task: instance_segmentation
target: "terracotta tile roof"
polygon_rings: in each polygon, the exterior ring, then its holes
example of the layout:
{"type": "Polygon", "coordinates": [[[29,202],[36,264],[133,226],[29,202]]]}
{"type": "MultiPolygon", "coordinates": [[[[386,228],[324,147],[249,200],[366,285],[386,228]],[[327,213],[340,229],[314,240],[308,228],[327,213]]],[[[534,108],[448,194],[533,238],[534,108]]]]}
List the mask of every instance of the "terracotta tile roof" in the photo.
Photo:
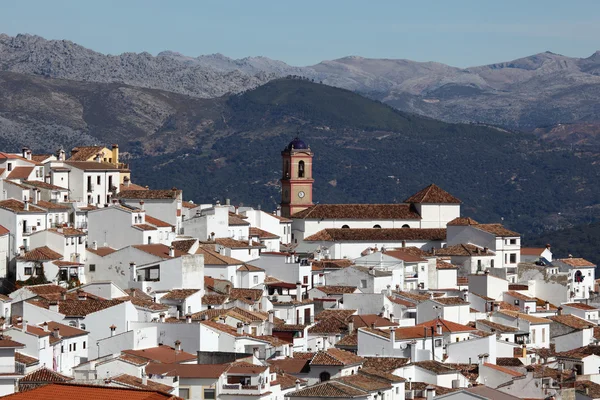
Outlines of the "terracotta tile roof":
{"type": "Polygon", "coordinates": [[[436,185],[435,184],[431,184],[408,198],[404,201],[407,203],[436,204],[460,204],[461,201],[436,185]]]}
{"type": "Polygon", "coordinates": [[[25,365],[26,366],[30,366],[39,363],[39,359],[24,354],[19,352],[15,352],[15,362],[17,362],[25,365]]]}
{"type": "Polygon", "coordinates": [[[357,290],[357,286],[318,286],[314,288],[326,294],[336,294],[353,293],[357,290]]]}
{"type": "Polygon", "coordinates": [[[412,300],[418,303],[425,301],[430,299],[431,298],[427,295],[420,294],[411,292],[401,291],[395,291],[394,293],[401,297],[412,300]]]}
{"type": "Polygon", "coordinates": [[[399,383],[407,381],[405,378],[383,371],[379,369],[371,368],[364,367],[363,363],[363,368],[359,370],[359,374],[377,378],[386,381],[394,383],[399,383]]]}
{"type": "Polygon", "coordinates": [[[86,236],[87,234],[86,232],[78,229],[68,227],[65,227],[61,228],[51,228],[47,231],[52,232],[66,237],[77,236],[86,236]]]}
{"type": "Polygon", "coordinates": [[[386,372],[390,372],[395,370],[409,363],[410,359],[406,358],[394,357],[365,357],[363,365],[363,368],[374,369],[386,372]]]}
{"type": "Polygon", "coordinates": [[[202,298],[202,304],[209,305],[221,305],[223,304],[227,301],[228,297],[227,295],[209,294],[205,294],[202,298]]]}
{"type": "Polygon", "coordinates": [[[258,301],[262,298],[263,294],[263,290],[259,289],[232,288],[229,293],[229,297],[232,299],[246,299],[250,300],[254,302],[258,301]]]}
{"type": "Polygon", "coordinates": [[[551,321],[548,319],[537,317],[527,314],[519,312],[506,310],[501,309],[499,312],[505,315],[511,316],[515,318],[519,318],[527,321],[531,323],[532,324],[549,324],[551,321]]]}
{"type": "Polygon", "coordinates": [[[518,233],[507,229],[501,224],[479,224],[474,226],[477,229],[493,234],[498,237],[518,237],[521,235],[518,233]]]}
{"type": "Polygon", "coordinates": [[[139,230],[146,231],[154,231],[158,229],[154,226],[147,224],[137,224],[133,225],[133,227],[139,230]]]}
{"type": "Polygon", "coordinates": [[[257,237],[260,239],[278,239],[281,237],[279,236],[274,234],[256,227],[252,227],[250,228],[249,229],[249,235],[252,237],[257,237]]]}
{"type": "Polygon", "coordinates": [[[468,285],[468,277],[457,277],[457,285],[464,286],[464,285],[468,285]]]}
{"type": "Polygon", "coordinates": [[[195,208],[199,206],[200,206],[200,204],[196,204],[192,202],[188,201],[182,201],[182,205],[184,208],[191,209],[195,208]]]}
{"type": "Polygon", "coordinates": [[[66,289],[54,284],[42,284],[38,285],[34,285],[28,286],[26,288],[33,293],[37,295],[41,296],[49,294],[58,294],[65,293],[66,289]]]}
{"type": "Polygon", "coordinates": [[[123,183],[119,185],[119,192],[122,192],[128,190],[148,190],[148,188],[130,182],[128,185],[124,184],[123,183]]]}
{"type": "Polygon", "coordinates": [[[335,347],[342,348],[353,348],[353,349],[357,348],[358,344],[358,337],[357,333],[352,333],[346,335],[340,340],[335,344],[335,347]]]}
{"type": "Polygon", "coordinates": [[[447,226],[461,226],[478,225],[479,223],[473,219],[469,217],[458,217],[447,223],[447,226]]]}
{"type": "MultiPolygon", "coordinates": [[[[160,258],[167,259],[174,258],[169,255],[169,246],[162,244],[146,244],[144,245],[133,245],[132,247],[144,252],[155,256],[160,258]]],[[[185,254],[175,249],[174,250],[175,258],[180,257],[185,254]]]]}
{"type": "Polygon", "coordinates": [[[116,197],[123,199],[175,199],[181,194],[181,190],[128,190],[119,193],[116,197]]]}
{"type": "Polygon", "coordinates": [[[387,297],[391,302],[410,308],[414,307],[417,305],[414,303],[397,297],[389,296],[387,297]]]}
{"type": "Polygon", "coordinates": [[[200,289],[172,289],[172,290],[162,297],[161,299],[170,300],[183,300],[200,291],[200,289]]]}
{"type": "Polygon", "coordinates": [[[443,332],[448,333],[475,331],[476,329],[469,326],[464,325],[460,324],[450,321],[438,318],[433,320],[427,321],[415,326],[420,327],[424,327],[437,329],[438,323],[441,324],[443,332]]]}
{"type": "Polygon", "coordinates": [[[6,179],[26,179],[30,176],[33,171],[35,167],[28,167],[18,166],[13,168],[13,169],[8,175],[6,179]]]}
{"type": "Polygon", "coordinates": [[[117,357],[118,359],[138,366],[145,365],[148,363],[148,359],[129,354],[126,354],[122,353],[117,357]]]}
{"type": "Polygon", "coordinates": [[[368,392],[372,391],[387,390],[391,389],[392,385],[387,381],[382,380],[370,375],[362,374],[355,374],[355,375],[340,377],[335,380],[353,387],[364,390],[368,392]]]}
{"type": "Polygon", "coordinates": [[[180,398],[172,395],[156,391],[104,386],[87,385],[76,383],[53,383],[24,392],[21,392],[10,395],[10,400],[50,400],[70,398],[75,399],[100,400],[120,400],[124,399],[131,400],[179,400],[180,398]]]}
{"type": "Polygon", "coordinates": [[[171,246],[183,253],[189,253],[192,247],[197,243],[197,239],[189,239],[185,240],[182,240],[172,241],[171,246]]]}
{"type": "Polygon", "coordinates": [[[521,247],[520,251],[521,255],[538,256],[540,256],[545,250],[545,248],[529,248],[521,247]]]}
{"type": "Polygon", "coordinates": [[[53,331],[58,328],[61,337],[70,338],[88,335],[87,331],[81,329],[56,322],[50,320],[47,324],[49,333],[53,331]]]}
{"type": "MultiPolygon", "coordinates": [[[[89,298],[86,300],[71,299],[58,301],[59,313],[69,317],[82,317],[123,303],[123,300],[94,300],[89,298]]],[[[39,307],[49,309],[49,303],[45,300],[30,300],[29,303],[39,307]]]]}
{"type": "Polygon", "coordinates": [[[532,297],[526,295],[516,291],[510,290],[504,293],[506,294],[517,299],[525,301],[536,301],[536,299],[532,297]]]}
{"type": "Polygon", "coordinates": [[[509,357],[497,357],[496,361],[496,365],[500,366],[509,367],[523,367],[524,365],[520,359],[519,358],[509,357]]]}
{"type": "Polygon", "coordinates": [[[294,388],[298,379],[301,385],[305,385],[307,380],[297,378],[297,377],[288,374],[284,372],[277,372],[276,376],[276,380],[271,382],[271,386],[280,385],[281,390],[284,390],[294,388]]]}
{"type": "Polygon", "coordinates": [[[521,311],[519,307],[504,301],[500,301],[502,302],[497,302],[500,308],[500,310],[517,311],[517,312],[521,311]]]}
{"type": "Polygon", "coordinates": [[[236,270],[239,271],[258,272],[264,272],[265,270],[259,267],[249,264],[245,264],[243,265],[236,270]]]}
{"type": "Polygon", "coordinates": [[[339,269],[348,267],[354,264],[353,260],[345,259],[330,259],[326,260],[322,260],[318,261],[314,260],[312,262],[312,266],[321,269],[339,269]]]}
{"type": "Polygon", "coordinates": [[[479,324],[483,325],[489,328],[495,332],[503,333],[506,332],[517,332],[518,330],[519,329],[513,327],[497,323],[488,320],[480,319],[482,320],[477,320],[476,323],[479,324]]]}
{"type": "Polygon", "coordinates": [[[581,359],[586,357],[592,355],[600,356],[600,345],[589,345],[562,352],[555,353],[556,358],[562,358],[581,359]]]}
{"type": "Polygon", "coordinates": [[[25,180],[21,182],[24,185],[31,186],[44,189],[53,190],[58,190],[65,191],[69,189],[55,185],[41,181],[33,181],[25,180]]]}
{"type": "Polygon", "coordinates": [[[231,226],[249,226],[250,224],[249,222],[235,214],[229,213],[228,220],[228,225],[231,226]]]}
{"type": "Polygon", "coordinates": [[[278,324],[280,325],[276,325],[273,327],[273,331],[282,332],[288,332],[293,331],[291,332],[299,331],[303,331],[307,326],[308,325],[287,324],[278,324]]]}
{"type": "Polygon", "coordinates": [[[70,205],[58,203],[50,202],[41,200],[37,202],[36,206],[37,206],[44,209],[51,210],[70,210],[72,207],[70,205]]]}
{"type": "Polygon", "coordinates": [[[243,261],[224,255],[222,255],[215,251],[204,247],[199,247],[195,254],[200,254],[204,255],[204,265],[239,265],[243,264],[243,261]]]}
{"type": "Polygon", "coordinates": [[[420,216],[409,204],[317,204],[292,215],[292,219],[349,219],[382,220],[421,220],[420,216]]]}
{"type": "Polygon", "coordinates": [[[356,313],[356,310],[340,309],[325,309],[316,315],[314,319],[318,321],[321,320],[329,319],[333,317],[337,318],[343,321],[347,321],[352,315],[356,313]]]}
{"type": "Polygon", "coordinates": [[[423,258],[423,256],[416,254],[410,250],[408,251],[404,249],[397,249],[395,250],[389,250],[385,251],[385,255],[392,257],[402,260],[406,262],[426,262],[427,260],[423,258]]]}
{"type": "Polygon", "coordinates": [[[71,151],[71,157],[67,160],[72,161],[87,161],[93,158],[105,148],[104,146],[80,146],[74,147],[71,151]]]}
{"type": "Polygon", "coordinates": [[[560,259],[558,260],[572,267],[593,267],[597,265],[593,263],[582,258],[563,258],[565,259],[560,259]]]}
{"type": "Polygon", "coordinates": [[[448,262],[444,261],[440,259],[436,259],[436,268],[437,270],[441,270],[458,269],[459,267],[448,262]]]}
{"type": "Polygon", "coordinates": [[[179,351],[169,346],[163,345],[158,345],[160,346],[139,350],[124,350],[122,353],[131,355],[147,359],[147,360],[167,364],[179,363],[187,361],[196,360],[198,356],[184,351],[179,351]]]}
{"type": "MultiPolygon", "coordinates": [[[[421,392],[425,396],[424,390],[425,391],[427,387],[433,387],[435,390],[437,396],[438,396],[454,392],[461,389],[452,389],[424,382],[405,382],[405,390],[408,391],[411,387],[416,393],[421,392]]],[[[426,397],[416,397],[415,400],[424,400],[426,397]]]]}
{"type": "Polygon", "coordinates": [[[26,261],[44,261],[59,260],[63,258],[62,255],[52,250],[46,246],[42,246],[44,247],[39,247],[31,250],[23,255],[18,257],[18,259],[26,261]]]}
{"type": "Polygon", "coordinates": [[[374,269],[376,268],[371,269],[371,267],[357,266],[356,265],[348,268],[351,268],[376,277],[383,277],[390,276],[390,278],[393,274],[392,271],[385,270],[379,269],[374,269]]]}
{"type": "Polygon", "coordinates": [[[32,160],[37,162],[41,162],[53,156],[53,154],[32,154],[31,157],[32,160]]]}
{"type": "Polygon", "coordinates": [[[435,249],[435,256],[465,256],[469,257],[474,256],[493,256],[496,254],[488,249],[484,251],[484,249],[474,245],[470,244],[459,244],[455,245],[449,246],[439,249],[435,249]]]}
{"type": "Polygon", "coordinates": [[[145,222],[156,227],[171,228],[173,227],[173,225],[159,219],[146,214],[145,217],[145,222]]]}
{"type": "Polygon", "coordinates": [[[386,318],[381,317],[375,314],[361,314],[357,315],[352,315],[348,318],[353,322],[355,329],[363,327],[371,327],[375,326],[375,328],[386,327],[395,327],[399,325],[393,322],[386,318]]]}
{"type": "Polygon", "coordinates": [[[284,359],[268,360],[267,362],[273,367],[278,370],[282,371],[289,374],[294,374],[307,373],[310,369],[309,363],[310,359],[290,358],[286,358],[284,359]]]}
{"type": "MultiPolygon", "coordinates": [[[[400,327],[395,329],[395,341],[403,341],[411,339],[415,339],[424,338],[426,334],[427,337],[431,337],[431,333],[428,329],[427,331],[422,327],[400,327]]],[[[374,329],[367,327],[361,329],[373,334],[380,336],[389,340],[390,336],[390,331],[386,329],[387,330],[374,329]]],[[[440,337],[437,331],[433,335],[440,337]]]]}
{"type": "Polygon", "coordinates": [[[259,242],[253,241],[252,240],[252,244],[249,244],[248,241],[243,241],[237,240],[230,238],[216,238],[214,242],[226,248],[235,249],[260,248],[264,248],[266,247],[259,242]]]}
{"type": "Polygon", "coordinates": [[[29,210],[24,210],[24,202],[14,199],[8,199],[0,201],[0,208],[3,208],[12,211],[16,213],[45,213],[44,210],[29,203],[29,210]]]}
{"type": "Polygon", "coordinates": [[[556,315],[547,317],[554,322],[579,330],[588,328],[592,328],[596,325],[586,320],[573,315],[556,315]]]}
{"type": "Polygon", "coordinates": [[[529,288],[529,286],[525,284],[509,284],[508,288],[512,291],[513,290],[528,290],[529,288]]]}
{"type": "Polygon", "coordinates": [[[525,375],[522,373],[499,365],[488,363],[483,363],[484,366],[514,377],[519,377],[525,375]]]}
{"type": "Polygon", "coordinates": [[[116,171],[119,169],[115,165],[103,162],[89,161],[65,161],[64,164],[77,169],[87,171],[93,170],[94,171],[108,171],[112,170],[116,171]]]}
{"type": "Polygon", "coordinates": [[[308,331],[311,334],[340,334],[348,330],[348,323],[336,317],[332,317],[320,320],[314,325],[309,328],[308,331]]]}
{"type": "Polygon", "coordinates": [[[446,240],[446,229],[432,228],[421,229],[421,228],[366,229],[342,229],[324,229],[304,239],[306,241],[375,241],[404,241],[435,240],[446,240]]]}
{"type": "Polygon", "coordinates": [[[0,226],[0,236],[3,236],[8,234],[11,232],[8,229],[1,225],[0,226]]]}
{"type": "Polygon", "coordinates": [[[116,382],[122,384],[127,387],[142,389],[153,390],[162,392],[166,393],[170,393],[174,388],[170,386],[149,380],[144,385],[142,379],[131,375],[126,374],[110,377],[111,382],[116,382]]]}
{"type": "Polygon", "coordinates": [[[18,342],[12,340],[2,335],[0,335],[0,348],[23,348],[26,346],[25,345],[18,342]]]}
{"type": "Polygon", "coordinates": [[[444,374],[450,374],[459,372],[458,370],[446,364],[437,361],[429,360],[427,361],[413,362],[410,364],[435,373],[439,375],[444,374]]]}
{"type": "Polygon", "coordinates": [[[439,297],[432,300],[434,301],[441,304],[450,306],[459,305],[468,305],[469,303],[461,298],[459,297],[439,297]]]}
{"type": "Polygon", "coordinates": [[[566,303],[561,305],[564,307],[565,306],[579,309],[584,310],[590,310],[590,311],[594,310],[598,310],[598,308],[587,304],[581,303],[566,303]]]}
{"type": "Polygon", "coordinates": [[[117,251],[117,250],[110,247],[99,247],[96,249],[94,249],[90,247],[89,246],[86,250],[101,257],[104,257],[113,253],[117,251]]]}
{"type": "Polygon", "coordinates": [[[19,383],[42,383],[63,382],[67,382],[73,380],[73,378],[61,374],[46,367],[42,367],[26,375],[19,380],[19,383]]]}
{"type": "Polygon", "coordinates": [[[256,375],[261,373],[267,370],[269,366],[257,365],[243,361],[239,361],[237,362],[231,363],[227,371],[228,373],[232,373],[256,375]]]}
{"type": "Polygon", "coordinates": [[[293,220],[284,217],[273,214],[269,214],[273,217],[279,220],[281,224],[282,223],[291,223],[292,221],[293,220]]]}
{"type": "Polygon", "coordinates": [[[121,300],[125,301],[129,300],[137,308],[142,308],[147,310],[158,311],[166,311],[170,308],[168,306],[154,302],[151,298],[149,299],[137,296],[133,296],[129,295],[131,296],[119,298],[116,300],[121,300]]]}
{"type": "Polygon", "coordinates": [[[146,374],[156,374],[170,376],[177,376],[180,378],[217,379],[226,372],[229,367],[229,364],[179,364],[157,363],[151,363],[146,366],[146,374]]]}
{"type": "Polygon", "coordinates": [[[85,265],[82,263],[81,263],[66,261],[54,261],[53,264],[59,267],[81,266],[85,265]]]}
{"type": "Polygon", "coordinates": [[[286,397],[305,397],[342,398],[367,397],[368,393],[362,390],[354,388],[338,381],[328,381],[323,383],[317,384],[304,389],[287,394],[286,397]]]}
{"type": "MultiPolygon", "coordinates": [[[[587,398],[595,399],[600,397],[600,384],[594,382],[589,380],[579,380],[575,382],[575,390],[579,392],[583,392],[587,398]]],[[[575,395],[578,397],[580,396],[575,395]]]]}
{"type": "Polygon", "coordinates": [[[234,328],[224,323],[217,322],[209,320],[204,320],[206,321],[201,321],[201,325],[202,324],[214,330],[215,330],[228,334],[232,336],[237,337],[244,336],[239,334],[238,335],[236,328],[234,328]]]}

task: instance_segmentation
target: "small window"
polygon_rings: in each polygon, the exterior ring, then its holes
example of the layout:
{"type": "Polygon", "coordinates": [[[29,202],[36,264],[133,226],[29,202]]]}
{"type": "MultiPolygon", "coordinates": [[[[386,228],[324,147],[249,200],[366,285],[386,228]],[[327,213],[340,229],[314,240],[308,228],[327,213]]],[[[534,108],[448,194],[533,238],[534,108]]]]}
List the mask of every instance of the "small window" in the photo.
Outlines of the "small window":
{"type": "Polygon", "coordinates": [[[24,274],[27,275],[32,275],[33,270],[32,267],[25,267],[24,270],[24,274]]]}
{"type": "Polygon", "coordinates": [[[510,256],[510,263],[513,264],[517,262],[517,254],[515,253],[511,253],[510,256]]]}
{"type": "MultiPolygon", "coordinates": [[[[189,399],[190,397],[190,389],[188,388],[181,388],[180,386],[179,391],[179,397],[185,399],[189,399]]],[[[205,395],[206,397],[206,394],[205,395]]]]}
{"type": "Polygon", "coordinates": [[[361,283],[361,288],[367,288],[367,280],[361,280],[360,285],[361,283]]]}
{"type": "Polygon", "coordinates": [[[517,243],[517,239],[510,239],[510,244],[512,245],[516,245],[517,243]]]}
{"type": "Polygon", "coordinates": [[[494,268],[494,263],[495,265],[494,260],[493,258],[491,261],[490,259],[490,264],[491,268],[494,268]]]}
{"type": "MultiPolygon", "coordinates": [[[[86,329],[86,325],[84,324],[80,324],[80,329],[85,330],[86,329]]],[[[84,347],[85,349],[85,346],[84,347]]]]}
{"type": "Polygon", "coordinates": [[[298,165],[298,177],[303,178],[305,175],[305,165],[304,161],[301,160],[298,165]]]}
{"type": "Polygon", "coordinates": [[[303,284],[308,284],[309,282],[308,276],[303,276],[303,284]]]}
{"type": "Polygon", "coordinates": [[[514,301],[514,305],[519,305],[520,303],[519,299],[515,299],[514,301]]]}
{"type": "Polygon", "coordinates": [[[76,351],[76,343],[73,343],[73,351],[76,351]]]}
{"type": "Polygon", "coordinates": [[[407,224],[405,224],[401,227],[404,228],[409,228],[411,227],[407,224]]]}
{"type": "Polygon", "coordinates": [[[442,339],[436,339],[435,342],[435,347],[441,347],[442,345],[442,339]]]}
{"type": "Polygon", "coordinates": [[[253,277],[253,284],[256,284],[254,285],[258,284],[258,276],[256,275],[254,276],[253,277]]]}
{"type": "Polygon", "coordinates": [[[89,267],[89,271],[91,272],[95,272],[96,270],[96,265],[94,264],[90,264],[89,267]]]}
{"type": "Polygon", "coordinates": [[[351,228],[347,225],[344,225],[343,224],[342,229],[348,229],[351,228]]]}
{"type": "Polygon", "coordinates": [[[215,399],[215,389],[206,389],[205,387],[204,392],[204,399],[215,399]]]}
{"type": "Polygon", "coordinates": [[[321,372],[319,376],[320,380],[320,382],[325,382],[330,380],[330,373],[325,371],[323,372],[321,372]]]}
{"type": "Polygon", "coordinates": [[[377,224],[372,227],[375,229],[381,229],[381,226],[378,224],[377,224]]]}
{"type": "Polygon", "coordinates": [[[74,327],[76,326],[76,322],[74,321],[70,321],[69,324],[69,326],[74,327]]]}
{"type": "Polygon", "coordinates": [[[8,169],[7,167],[8,171],[12,171],[12,163],[8,163],[8,169]]]}
{"type": "Polygon", "coordinates": [[[100,185],[101,183],[101,176],[97,176],[97,184],[100,185]]]}
{"type": "Polygon", "coordinates": [[[61,353],[65,353],[64,345],[61,345],[61,353]]]}

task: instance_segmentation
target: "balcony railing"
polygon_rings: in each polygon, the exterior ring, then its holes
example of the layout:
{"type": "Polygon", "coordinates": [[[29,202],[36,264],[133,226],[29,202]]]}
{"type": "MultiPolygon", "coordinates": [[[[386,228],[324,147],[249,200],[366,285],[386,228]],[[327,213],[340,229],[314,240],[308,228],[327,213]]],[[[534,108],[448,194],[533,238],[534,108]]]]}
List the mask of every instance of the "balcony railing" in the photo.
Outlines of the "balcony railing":
{"type": "Polygon", "coordinates": [[[36,232],[37,231],[37,227],[35,226],[27,226],[23,228],[23,235],[29,235],[36,232]]]}
{"type": "Polygon", "coordinates": [[[94,186],[93,184],[89,184],[88,186],[87,184],[87,192],[93,192],[94,190],[94,186]]]}
{"type": "Polygon", "coordinates": [[[246,395],[259,394],[263,393],[266,389],[266,384],[258,385],[253,385],[231,384],[223,384],[221,392],[223,394],[244,394],[246,395]]]}

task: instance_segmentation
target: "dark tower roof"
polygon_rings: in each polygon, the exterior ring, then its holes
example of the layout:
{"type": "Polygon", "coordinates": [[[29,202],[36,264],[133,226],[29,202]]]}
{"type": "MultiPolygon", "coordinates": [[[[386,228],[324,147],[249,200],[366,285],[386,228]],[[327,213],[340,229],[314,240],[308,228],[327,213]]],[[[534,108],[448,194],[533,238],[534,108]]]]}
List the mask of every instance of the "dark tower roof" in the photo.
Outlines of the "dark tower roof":
{"type": "Polygon", "coordinates": [[[289,143],[285,149],[286,150],[288,151],[293,150],[299,150],[308,149],[308,147],[305,142],[300,139],[296,137],[289,143]]]}

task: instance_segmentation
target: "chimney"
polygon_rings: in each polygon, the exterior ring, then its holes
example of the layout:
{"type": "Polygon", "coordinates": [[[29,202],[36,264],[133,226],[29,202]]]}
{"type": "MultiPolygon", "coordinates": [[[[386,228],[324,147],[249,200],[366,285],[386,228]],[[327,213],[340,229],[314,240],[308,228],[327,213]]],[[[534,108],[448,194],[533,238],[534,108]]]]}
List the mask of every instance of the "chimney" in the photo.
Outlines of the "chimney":
{"type": "Polygon", "coordinates": [[[437,330],[437,334],[440,335],[444,334],[443,333],[443,329],[442,324],[438,321],[436,325],[437,330]]]}
{"type": "Polygon", "coordinates": [[[48,323],[46,322],[45,321],[42,325],[42,327],[45,332],[49,332],[48,323]]]}
{"type": "Polygon", "coordinates": [[[185,315],[186,321],[186,323],[191,324],[192,322],[192,315],[188,313],[188,314],[185,315]]]}
{"type": "Polygon", "coordinates": [[[549,301],[545,301],[545,308],[548,312],[550,309],[550,305],[549,301]]]}
{"type": "Polygon", "coordinates": [[[50,302],[49,303],[49,310],[58,313],[59,311],[59,305],[57,301],[52,301],[50,302]]]}
{"type": "Polygon", "coordinates": [[[63,161],[67,158],[66,157],[64,149],[60,148],[57,152],[57,157],[58,161],[63,161]]]}
{"type": "Polygon", "coordinates": [[[175,350],[177,351],[181,351],[181,342],[180,340],[176,340],[175,343],[175,350]]]}
{"type": "Polygon", "coordinates": [[[144,372],[142,375],[142,385],[146,386],[148,385],[148,381],[147,374],[144,372]]]}
{"type": "Polygon", "coordinates": [[[164,324],[166,315],[164,312],[159,314],[159,319],[162,324],[163,322],[164,324]]]}
{"type": "Polygon", "coordinates": [[[488,247],[484,247],[483,249],[483,253],[487,253],[488,251],[488,247]]]}
{"type": "Polygon", "coordinates": [[[24,247],[23,245],[19,247],[19,256],[23,257],[25,254],[25,245],[24,247]]]}
{"type": "Polygon", "coordinates": [[[169,257],[173,258],[174,256],[175,258],[175,251],[174,247],[170,246],[172,247],[169,247],[169,257]]]}
{"type": "Polygon", "coordinates": [[[86,300],[87,298],[87,297],[86,293],[82,290],[79,289],[77,290],[78,300],[86,300]]]}
{"type": "Polygon", "coordinates": [[[300,390],[300,380],[298,379],[296,379],[295,384],[295,390],[298,391],[300,390]]]}
{"type": "Polygon", "coordinates": [[[57,327],[53,329],[52,335],[53,337],[58,339],[61,338],[60,331],[61,330],[57,327]]]}
{"type": "Polygon", "coordinates": [[[26,200],[25,199],[23,203],[24,205],[23,207],[25,211],[28,211],[29,209],[29,202],[26,200]]]}
{"type": "Polygon", "coordinates": [[[96,154],[96,156],[95,161],[99,163],[103,162],[102,161],[102,158],[103,154],[101,153],[100,153],[96,154]]]}
{"type": "Polygon", "coordinates": [[[114,324],[109,327],[110,329],[110,335],[111,337],[115,335],[116,327],[114,324]]]}
{"type": "Polygon", "coordinates": [[[268,320],[270,323],[274,323],[274,312],[275,311],[271,310],[269,311],[268,312],[268,320]]]}
{"type": "Polygon", "coordinates": [[[469,294],[467,289],[464,289],[463,292],[463,299],[465,302],[469,302],[469,294]]]}
{"type": "Polygon", "coordinates": [[[493,306],[493,310],[496,312],[500,310],[500,304],[498,303],[494,303],[493,306]]]}
{"type": "Polygon", "coordinates": [[[112,147],[112,163],[116,165],[118,165],[119,161],[119,148],[118,144],[113,144],[112,147]]]}
{"type": "Polygon", "coordinates": [[[26,159],[27,159],[27,151],[30,150],[26,147],[23,147],[22,150],[22,157],[26,159]]]}
{"type": "Polygon", "coordinates": [[[92,244],[92,248],[93,250],[97,250],[98,248],[97,241],[93,241],[92,244]]]}
{"type": "Polygon", "coordinates": [[[551,249],[551,245],[550,244],[546,244],[546,246],[545,247],[550,250],[551,249]]]}
{"type": "Polygon", "coordinates": [[[146,211],[145,210],[144,204],[145,204],[144,200],[140,200],[139,202],[140,208],[142,211],[146,211]]]}
{"type": "Polygon", "coordinates": [[[32,189],[32,193],[31,200],[32,204],[36,205],[38,202],[38,190],[36,189],[32,189]]]}
{"type": "Polygon", "coordinates": [[[562,315],[563,308],[561,307],[563,306],[559,306],[557,310],[557,315],[560,315],[558,316],[562,315]]]}
{"type": "Polygon", "coordinates": [[[130,178],[126,176],[127,177],[124,177],[123,181],[123,185],[126,187],[130,187],[130,178]]]}
{"type": "Polygon", "coordinates": [[[406,242],[404,239],[402,242],[402,248],[405,248],[406,246],[406,242]]]}
{"type": "Polygon", "coordinates": [[[386,294],[387,292],[387,296],[391,296],[392,294],[391,285],[388,284],[386,287],[387,289],[386,294]]]}
{"type": "Polygon", "coordinates": [[[354,332],[354,326],[353,319],[351,318],[348,323],[348,331],[350,334],[354,332]]]}
{"type": "Polygon", "coordinates": [[[434,399],[436,395],[436,391],[434,387],[432,386],[427,386],[425,390],[426,392],[426,396],[425,396],[427,400],[432,400],[434,399]]]}
{"type": "Polygon", "coordinates": [[[130,262],[130,280],[133,282],[137,281],[136,263],[134,262],[130,262]]]}
{"type": "Polygon", "coordinates": [[[393,348],[395,340],[395,328],[393,327],[391,328],[390,329],[390,340],[392,348],[393,348]]]}
{"type": "Polygon", "coordinates": [[[300,302],[302,301],[302,283],[299,281],[297,281],[296,284],[296,300],[300,302]]]}
{"type": "Polygon", "coordinates": [[[242,335],[244,334],[243,323],[239,322],[238,322],[236,326],[236,332],[238,335],[242,335]]]}

